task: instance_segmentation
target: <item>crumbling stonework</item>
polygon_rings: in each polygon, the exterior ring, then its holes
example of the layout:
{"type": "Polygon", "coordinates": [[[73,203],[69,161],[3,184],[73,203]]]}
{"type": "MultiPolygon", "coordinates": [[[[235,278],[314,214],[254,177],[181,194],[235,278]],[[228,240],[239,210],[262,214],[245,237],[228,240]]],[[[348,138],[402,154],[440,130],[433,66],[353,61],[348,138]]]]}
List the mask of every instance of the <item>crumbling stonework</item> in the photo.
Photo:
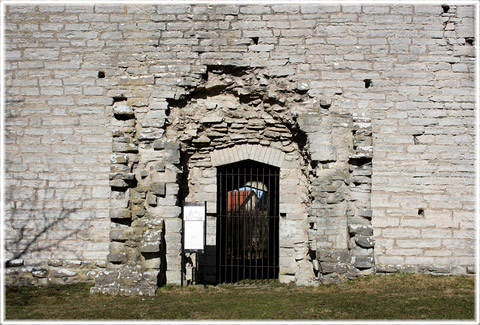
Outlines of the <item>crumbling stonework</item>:
{"type": "MultiPolygon", "coordinates": [[[[217,167],[249,159],[280,168],[280,282],[313,285],[369,274],[402,271],[449,273],[474,273],[474,136],[474,7],[457,5],[119,5],[6,5],[5,34],[6,39],[5,212],[7,282],[13,284],[39,284],[96,280],[92,292],[151,295],[163,283],[181,283],[181,202],[185,201],[207,201],[207,245],[214,246],[216,237],[217,167]]],[[[207,275],[213,282],[216,267],[212,264],[207,275]]]]}

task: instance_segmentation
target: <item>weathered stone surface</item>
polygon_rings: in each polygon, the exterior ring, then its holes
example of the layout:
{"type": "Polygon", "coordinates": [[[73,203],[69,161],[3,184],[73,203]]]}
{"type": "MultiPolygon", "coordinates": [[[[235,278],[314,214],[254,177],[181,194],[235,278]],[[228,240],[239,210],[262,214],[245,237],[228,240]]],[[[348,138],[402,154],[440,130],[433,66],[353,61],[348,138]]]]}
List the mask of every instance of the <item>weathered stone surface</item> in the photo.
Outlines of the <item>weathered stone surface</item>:
{"type": "Polygon", "coordinates": [[[49,266],[53,266],[56,267],[61,266],[63,265],[63,261],[61,260],[49,260],[48,263],[49,266]]]}
{"type": "Polygon", "coordinates": [[[373,236],[364,236],[359,235],[355,236],[355,241],[357,245],[363,248],[373,248],[375,244],[375,242],[373,236]]]}
{"type": "Polygon", "coordinates": [[[123,118],[133,118],[134,116],[134,112],[132,107],[124,104],[119,104],[121,105],[115,105],[113,111],[115,116],[119,116],[123,118]]]}
{"type": "Polygon", "coordinates": [[[312,160],[323,162],[328,162],[337,160],[336,159],[336,149],[333,145],[327,144],[319,144],[314,147],[314,149],[311,155],[312,160]]]}
{"type": "Polygon", "coordinates": [[[6,266],[9,267],[14,267],[23,266],[24,264],[24,260],[22,259],[13,259],[8,261],[7,260],[6,266]]]}
{"type": "Polygon", "coordinates": [[[157,196],[165,196],[166,190],[166,184],[162,182],[156,182],[150,184],[149,189],[150,193],[151,193],[157,196]]]}
{"type": "Polygon", "coordinates": [[[368,236],[372,236],[373,234],[373,228],[369,225],[355,224],[351,224],[348,226],[349,232],[352,235],[368,236]]]}
{"type": "Polygon", "coordinates": [[[46,278],[48,274],[48,270],[46,269],[33,269],[32,274],[34,277],[39,278],[46,278]]]}
{"type": "Polygon", "coordinates": [[[127,152],[134,153],[138,152],[138,147],[137,145],[133,143],[113,142],[112,145],[112,151],[117,152],[127,152]]]}
{"type": "Polygon", "coordinates": [[[141,252],[150,253],[155,253],[160,252],[160,242],[143,242],[141,246],[140,245],[140,250],[141,252]]]}
{"type": "Polygon", "coordinates": [[[110,212],[110,218],[120,219],[131,218],[131,213],[129,209],[111,209],[110,212]]]}
{"type": "Polygon", "coordinates": [[[377,265],[376,268],[376,272],[379,273],[394,273],[399,271],[399,266],[391,265],[377,265]]]}
{"type": "Polygon", "coordinates": [[[154,195],[149,194],[148,196],[147,194],[147,204],[151,206],[157,206],[157,197],[154,195]]]}
{"type": "Polygon", "coordinates": [[[113,172],[109,174],[110,179],[113,180],[117,179],[126,180],[130,181],[135,179],[135,175],[134,173],[122,172],[113,172]]]}
{"type": "Polygon", "coordinates": [[[210,138],[204,135],[202,135],[199,137],[194,139],[193,142],[195,144],[201,146],[205,146],[209,144],[210,144],[211,141],[210,138]]]}
{"type": "Polygon", "coordinates": [[[342,263],[335,263],[321,262],[320,265],[320,271],[322,274],[326,274],[335,273],[340,274],[345,273],[347,269],[347,265],[342,263]]]}
{"type": "Polygon", "coordinates": [[[109,234],[110,240],[115,241],[126,241],[130,236],[130,230],[125,228],[120,228],[118,229],[112,229],[109,234]]]}
{"type": "Polygon", "coordinates": [[[132,209],[132,214],[137,217],[141,217],[145,216],[146,212],[146,211],[145,207],[141,206],[133,206],[132,209]]]}
{"type": "Polygon", "coordinates": [[[63,277],[72,277],[78,274],[74,271],[69,269],[52,269],[50,272],[50,277],[60,278],[63,277]]]}
{"type": "Polygon", "coordinates": [[[217,124],[222,122],[223,121],[223,117],[216,114],[211,114],[204,117],[200,120],[200,123],[205,124],[217,124]]]}
{"type": "Polygon", "coordinates": [[[360,269],[365,269],[370,268],[374,266],[374,258],[371,256],[356,256],[355,259],[354,266],[360,269]]]}
{"type": "Polygon", "coordinates": [[[128,187],[128,184],[122,179],[113,179],[115,180],[110,180],[109,184],[111,187],[122,188],[128,187]]]}
{"type": "Polygon", "coordinates": [[[368,218],[372,218],[372,211],[369,209],[359,209],[358,211],[358,215],[362,217],[368,218]]]}
{"type": "Polygon", "coordinates": [[[107,256],[107,260],[112,263],[126,263],[127,261],[127,257],[125,253],[109,253],[107,256]]]}
{"type": "MultiPolygon", "coordinates": [[[[5,131],[6,247],[19,247],[20,251],[6,250],[6,261],[18,255],[26,244],[21,229],[44,230],[51,220],[62,220],[38,238],[38,247],[57,247],[52,251],[37,251],[32,245],[23,258],[26,269],[17,271],[18,284],[90,280],[91,275],[79,273],[72,277],[34,277],[31,263],[45,264],[45,258],[62,261],[76,251],[80,265],[67,262],[46,268],[88,269],[108,253],[106,235],[111,225],[129,228],[127,262],[141,264],[140,243],[151,239],[141,237],[154,222],[133,222],[145,208],[143,219],[168,220],[165,279],[170,283],[179,283],[180,199],[207,200],[209,213],[216,214],[216,167],[249,159],[280,168],[281,281],[308,282],[309,256],[324,256],[322,250],[349,251],[352,256],[371,255],[371,237],[375,228],[375,257],[380,265],[396,265],[415,272],[468,273],[474,263],[475,169],[475,8],[469,5],[453,6],[446,13],[440,4],[395,6],[284,5],[210,6],[206,4],[175,6],[34,6],[10,4],[5,10],[5,131]],[[148,191],[150,183],[165,182],[163,195],[139,195],[134,189],[148,191]],[[109,196],[108,191],[130,193],[124,197],[109,196]],[[155,170],[156,163],[166,166],[165,171],[155,170]],[[84,227],[74,238],[64,237],[84,227]],[[155,171],[163,173],[160,178],[154,178],[155,171]]],[[[360,271],[345,253],[345,274],[330,273],[318,281],[336,281],[373,272],[360,263],[360,271]]],[[[124,283],[123,295],[148,290],[156,283],[143,275],[139,283],[124,283]]],[[[120,293],[120,286],[104,287],[105,291],[120,293]]],[[[334,256],[329,254],[326,263],[337,263],[334,256]]],[[[214,243],[214,225],[207,239],[214,243]]]]}

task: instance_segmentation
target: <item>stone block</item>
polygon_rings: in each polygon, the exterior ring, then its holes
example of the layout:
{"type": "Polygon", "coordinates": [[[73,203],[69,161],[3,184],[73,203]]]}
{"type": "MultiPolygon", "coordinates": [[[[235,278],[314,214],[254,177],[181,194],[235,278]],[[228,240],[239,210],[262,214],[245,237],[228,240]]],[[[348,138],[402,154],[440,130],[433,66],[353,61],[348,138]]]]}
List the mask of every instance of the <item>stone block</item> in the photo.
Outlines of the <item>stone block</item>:
{"type": "Polygon", "coordinates": [[[372,217],[372,210],[368,209],[358,209],[357,212],[358,216],[363,217],[369,219],[373,218],[372,217]]]}
{"type": "Polygon", "coordinates": [[[63,265],[63,260],[49,260],[47,263],[47,265],[51,266],[58,267],[63,265]]]}
{"type": "Polygon", "coordinates": [[[155,241],[157,242],[143,242],[140,246],[140,251],[143,253],[157,253],[161,251],[160,246],[161,245],[160,241],[155,241]]]}
{"type": "Polygon", "coordinates": [[[126,209],[110,209],[110,213],[109,214],[110,218],[115,219],[127,219],[131,218],[131,214],[130,210],[125,208],[126,209]]]}
{"type": "Polygon", "coordinates": [[[372,236],[373,234],[373,230],[372,226],[368,225],[356,224],[350,224],[349,226],[348,224],[349,233],[352,235],[368,236],[372,236]]]}
{"type": "Polygon", "coordinates": [[[355,256],[354,259],[354,266],[359,269],[365,269],[374,267],[374,260],[373,256],[355,256]]]}
{"type": "Polygon", "coordinates": [[[399,271],[398,265],[385,265],[377,264],[376,267],[376,272],[379,273],[395,273],[399,271]]]}
{"type": "MultiPolygon", "coordinates": [[[[148,269],[159,269],[161,266],[161,259],[159,258],[153,258],[151,259],[147,259],[143,262],[143,266],[148,269]]],[[[155,280],[156,282],[156,279],[155,280]]]]}
{"type": "Polygon", "coordinates": [[[264,44],[260,45],[252,45],[247,48],[251,51],[264,52],[268,52],[273,50],[274,49],[274,45],[268,44],[264,44]]]}
{"type": "Polygon", "coordinates": [[[351,262],[351,256],[349,251],[345,249],[346,250],[340,249],[337,250],[333,249],[322,249],[317,251],[317,259],[321,262],[337,263],[350,264],[351,262]]]}
{"type": "Polygon", "coordinates": [[[150,109],[155,110],[162,110],[164,111],[168,109],[169,107],[169,105],[167,101],[155,101],[150,104],[150,109]]]}
{"type": "Polygon", "coordinates": [[[289,76],[294,74],[295,72],[294,68],[292,67],[271,67],[264,73],[267,75],[273,78],[277,78],[289,76]]]}
{"type": "Polygon", "coordinates": [[[114,229],[110,230],[109,237],[111,241],[124,241],[128,240],[131,232],[126,228],[116,228],[118,229],[114,229]]]}
{"type": "Polygon", "coordinates": [[[132,212],[135,216],[140,218],[145,216],[146,212],[146,211],[145,207],[136,205],[132,207],[132,212]]]}
{"type": "Polygon", "coordinates": [[[113,142],[112,145],[112,151],[115,152],[137,153],[138,151],[138,147],[135,143],[131,142],[126,143],[122,142],[113,142]]]}
{"type": "Polygon", "coordinates": [[[374,240],[373,236],[366,236],[356,235],[355,238],[355,243],[359,246],[363,248],[373,248],[375,244],[375,240],[374,240]]]}
{"type": "Polygon", "coordinates": [[[195,138],[192,142],[197,145],[200,146],[205,146],[209,145],[211,141],[210,138],[205,135],[202,135],[197,138],[195,138]]]}
{"type": "Polygon", "coordinates": [[[335,13],[340,12],[340,5],[335,5],[315,4],[303,4],[305,5],[301,5],[301,13],[304,14],[318,14],[335,13]]]}
{"type": "Polygon", "coordinates": [[[323,162],[328,162],[335,161],[336,159],[336,147],[330,144],[317,144],[316,146],[311,148],[311,156],[312,160],[323,162]]]}
{"type": "Polygon", "coordinates": [[[442,14],[443,10],[441,5],[416,5],[415,4],[414,9],[416,15],[435,16],[438,16],[442,14]]]}
{"type": "Polygon", "coordinates": [[[49,276],[53,278],[57,278],[70,277],[76,276],[78,273],[75,271],[68,269],[62,268],[60,269],[52,269],[50,272],[49,276]]]}
{"type": "Polygon", "coordinates": [[[10,260],[6,262],[6,266],[9,267],[14,267],[23,266],[24,264],[24,260],[22,259],[12,259],[14,260],[10,260]]]}
{"type": "Polygon", "coordinates": [[[281,283],[290,284],[295,282],[295,277],[294,275],[286,274],[279,274],[279,282],[281,283]]]}
{"type": "Polygon", "coordinates": [[[149,185],[149,192],[157,196],[165,196],[166,191],[166,187],[165,183],[161,182],[154,182],[149,185]]]}
{"type": "Polygon", "coordinates": [[[346,273],[347,269],[347,265],[343,263],[337,263],[321,262],[320,265],[320,272],[323,274],[337,273],[340,274],[346,273]]]}
{"type": "Polygon", "coordinates": [[[36,268],[35,267],[32,271],[32,276],[36,277],[37,278],[46,278],[48,274],[48,270],[46,269],[40,268],[42,269],[36,268]]]}
{"type": "Polygon", "coordinates": [[[154,195],[148,194],[147,197],[147,204],[151,206],[157,206],[157,197],[154,195]]]}
{"type": "Polygon", "coordinates": [[[118,264],[118,263],[122,264],[127,262],[127,257],[125,253],[109,253],[107,256],[107,261],[111,263],[115,263],[118,264]]]}
{"type": "Polygon", "coordinates": [[[200,123],[205,124],[215,124],[222,123],[224,118],[221,116],[217,114],[210,114],[200,119],[200,123]]]}
{"type": "MultiPolygon", "coordinates": [[[[130,181],[135,179],[135,174],[127,172],[112,172],[109,174],[110,180],[116,180],[120,179],[121,180],[125,180],[130,181]]],[[[129,170],[129,168],[125,169],[128,170],[129,170]]]]}

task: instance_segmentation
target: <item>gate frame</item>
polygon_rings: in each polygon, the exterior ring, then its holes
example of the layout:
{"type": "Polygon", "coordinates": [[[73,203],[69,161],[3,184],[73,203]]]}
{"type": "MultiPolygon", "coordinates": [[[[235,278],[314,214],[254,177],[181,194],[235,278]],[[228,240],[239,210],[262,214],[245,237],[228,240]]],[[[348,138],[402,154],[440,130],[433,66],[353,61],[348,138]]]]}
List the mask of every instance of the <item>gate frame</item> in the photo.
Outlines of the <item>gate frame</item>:
{"type": "MultiPolygon", "coordinates": [[[[214,168],[247,160],[251,160],[280,168],[279,191],[279,279],[281,283],[295,282],[298,275],[299,266],[296,259],[301,254],[304,259],[308,250],[308,214],[305,207],[302,195],[305,194],[305,188],[299,180],[303,176],[298,160],[286,159],[286,153],[278,149],[259,145],[242,144],[227,148],[215,150],[210,153],[211,163],[214,168]]],[[[216,196],[210,205],[213,209],[208,212],[216,214],[216,196]]],[[[215,176],[215,187],[217,185],[215,176]]]]}
{"type": "Polygon", "coordinates": [[[280,239],[279,222],[280,218],[279,201],[280,168],[248,159],[217,167],[217,211],[216,234],[217,261],[216,270],[216,283],[232,283],[249,279],[252,282],[279,279],[279,253],[280,239]],[[233,211],[229,211],[229,194],[237,188],[248,186],[247,182],[260,182],[261,180],[266,187],[268,183],[266,198],[268,203],[268,215],[266,215],[267,226],[261,226],[263,218],[258,219],[261,215],[254,207],[254,212],[242,211],[239,205],[233,211]],[[260,231],[269,231],[260,236],[263,240],[267,240],[265,247],[247,249],[248,243],[253,244],[254,238],[259,239],[252,234],[260,231]],[[228,257],[229,240],[238,244],[231,247],[237,253],[228,257]],[[243,240],[235,239],[238,233],[244,231],[243,240]],[[241,264],[239,258],[243,261],[243,269],[241,264]],[[224,264],[220,263],[225,258],[224,264]],[[225,198],[222,194],[226,194],[225,198]]]}

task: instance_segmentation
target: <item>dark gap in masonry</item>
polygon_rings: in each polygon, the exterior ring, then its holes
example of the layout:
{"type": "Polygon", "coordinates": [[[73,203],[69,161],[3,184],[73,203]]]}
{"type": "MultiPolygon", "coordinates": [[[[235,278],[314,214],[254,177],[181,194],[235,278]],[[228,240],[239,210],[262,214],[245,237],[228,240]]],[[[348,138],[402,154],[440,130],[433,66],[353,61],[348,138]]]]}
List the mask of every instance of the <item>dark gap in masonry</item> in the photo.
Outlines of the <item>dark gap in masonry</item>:
{"type": "Polygon", "coordinates": [[[417,135],[413,135],[413,141],[415,145],[419,144],[419,141],[417,137],[419,136],[417,135]]]}
{"type": "Polygon", "coordinates": [[[372,159],[368,157],[360,157],[358,158],[350,158],[349,160],[349,164],[352,165],[359,166],[363,166],[368,164],[371,163],[372,159]]]}
{"type": "Polygon", "coordinates": [[[119,102],[127,101],[127,97],[126,97],[122,95],[120,96],[114,96],[113,99],[114,103],[119,102]]]}
{"type": "Polygon", "coordinates": [[[259,37],[251,37],[251,39],[255,45],[258,45],[259,39],[259,37]]]}
{"type": "Polygon", "coordinates": [[[472,45],[474,44],[474,37],[466,37],[465,40],[467,44],[472,45]]]}
{"type": "Polygon", "coordinates": [[[442,5],[443,12],[446,13],[449,11],[450,7],[449,5],[442,5]]]}
{"type": "Polygon", "coordinates": [[[161,254],[159,253],[161,252],[143,252],[141,253],[142,255],[145,259],[146,260],[157,258],[159,258],[161,254]]]}
{"type": "Polygon", "coordinates": [[[105,72],[103,71],[99,71],[98,74],[98,78],[105,78],[105,72]]]}
{"type": "Polygon", "coordinates": [[[418,209],[418,216],[420,216],[424,217],[424,211],[425,213],[424,209],[418,209]]]}
{"type": "Polygon", "coordinates": [[[371,79],[365,79],[363,80],[365,84],[365,88],[368,88],[372,86],[373,84],[371,79]]]}
{"type": "Polygon", "coordinates": [[[131,226],[132,222],[133,221],[129,218],[111,218],[111,222],[112,222],[123,225],[127,226],[131,226]]]}
{"type": "Polygon", "coordinates": [[[117,192],[123,192],[123,193],[127,191],[128,189],[128,187],[121,187],[111,186],[111,190],[117,192]]]}
{"type": "Polygon", "coordinates": [[[217,74],[219,74],[230,75],[239,77],[242,76],[248,72],[249,68],[244,66],[230,65],[207,65],[207,73],[210,72],[217,74]]]}

